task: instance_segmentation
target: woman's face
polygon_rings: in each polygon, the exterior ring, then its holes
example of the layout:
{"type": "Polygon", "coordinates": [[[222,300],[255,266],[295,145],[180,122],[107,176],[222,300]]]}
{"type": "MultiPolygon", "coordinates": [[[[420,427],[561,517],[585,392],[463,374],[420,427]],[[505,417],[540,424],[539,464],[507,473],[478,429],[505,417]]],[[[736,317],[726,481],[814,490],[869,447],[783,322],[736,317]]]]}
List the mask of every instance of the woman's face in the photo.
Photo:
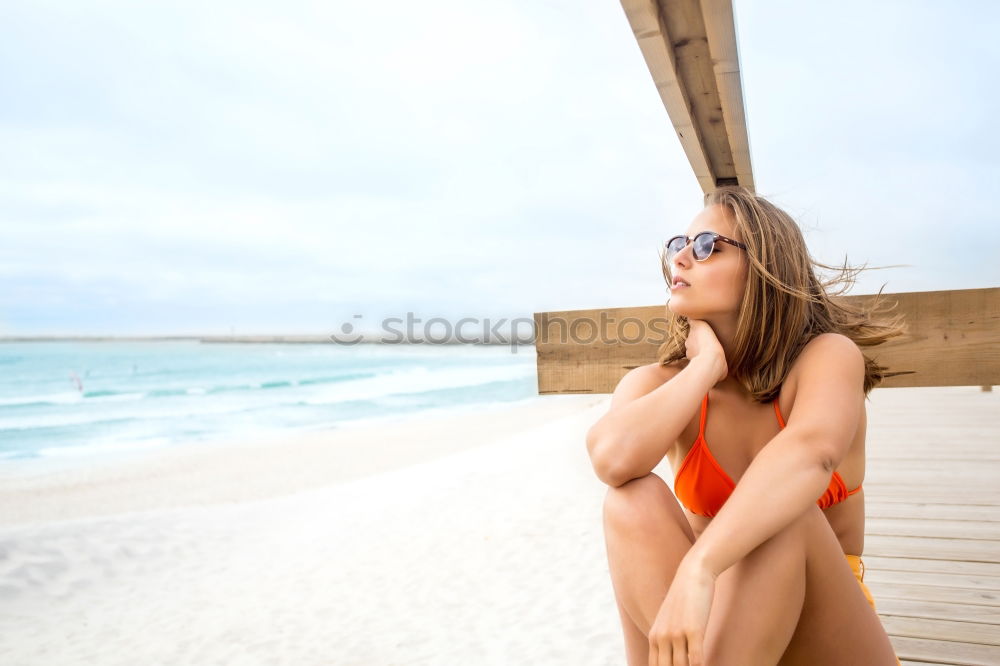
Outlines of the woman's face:
{"type": "MultiPolygon", "coordinates": [[[[746,251],[723,241],[717,241],[711,255],[705,261],[696,261],[693,256],[693,250],[691,242],[670,261],[669,268],[673,280],[682,279],[691,286],[670,286],[670,299],[667,307],[671,312],[689,319],[711,319],[723,316],[735,316],[738,312],[743,296],[748,273],[749,262],[745,255],[746,251]]],[[[743,238],[738,235],[729,210],[726,206],[716,204],[705,208],[697,215],[684,233],[690,238],[703,231],[713,231],[732,239],[743,242],[743,238]]]]}

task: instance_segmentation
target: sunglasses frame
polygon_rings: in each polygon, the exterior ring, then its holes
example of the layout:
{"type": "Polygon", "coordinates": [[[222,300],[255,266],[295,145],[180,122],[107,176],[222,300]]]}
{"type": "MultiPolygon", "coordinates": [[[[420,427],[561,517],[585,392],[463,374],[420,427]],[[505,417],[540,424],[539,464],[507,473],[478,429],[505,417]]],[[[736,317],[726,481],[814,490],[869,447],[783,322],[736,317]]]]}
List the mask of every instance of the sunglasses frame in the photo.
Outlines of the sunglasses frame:
{"type": "Polygon", "coordinates": [[[713,240],[712,247],[708,255],[701,259],[694,256],[694,252],[692,249],[692,257],[699,262],[707,260],[714,252],[716,242],[721,241],[728,243],[744,250],[748,249],[745,244],[712,231],[705,231],[697,233],[694,237],[689,237],[683,234],[672,237],[665,242],[663,248],[663,256],[668,261],[673,258],[667,258],[670,243],[679,238],[685,239],[685,246],[677,254],[695,241],[698,237],[706,234],[712,236],[713,240]]]}

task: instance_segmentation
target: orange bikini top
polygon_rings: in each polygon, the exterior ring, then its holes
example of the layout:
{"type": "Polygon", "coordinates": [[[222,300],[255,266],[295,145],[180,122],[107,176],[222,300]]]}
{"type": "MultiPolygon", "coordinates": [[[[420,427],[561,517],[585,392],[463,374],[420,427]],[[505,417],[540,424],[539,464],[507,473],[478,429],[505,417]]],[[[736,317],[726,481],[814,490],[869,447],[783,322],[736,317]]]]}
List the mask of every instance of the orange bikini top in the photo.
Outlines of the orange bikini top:
{"type": "MultiPolygon", "coordinates": [[[[699,434],[683,461],[674,479],[674,491],[677,498],[693,513],[708,517],[715,516],[729,497],[736,485],[711,454],[705,439],[705,426],[707,414],[708,395],[706,394],[701,407],[699,434]]],[[[834,471],[829,487],[817,503],[822,510],[841,502],[861,489],[861,485],[849,492],[838,471],[834,471]]],[[[773,403],[779,424],[783,430],[785,425],[776,398],[773,403]]]]}

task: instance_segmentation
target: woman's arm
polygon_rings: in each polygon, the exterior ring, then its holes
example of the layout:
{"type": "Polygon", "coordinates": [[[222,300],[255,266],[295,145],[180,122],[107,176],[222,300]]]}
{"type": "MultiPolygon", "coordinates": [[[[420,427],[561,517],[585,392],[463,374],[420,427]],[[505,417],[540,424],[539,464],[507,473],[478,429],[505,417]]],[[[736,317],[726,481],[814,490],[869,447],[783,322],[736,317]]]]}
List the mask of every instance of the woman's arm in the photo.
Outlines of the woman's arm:
{"type": "Polygon", "coordinates": [[[633,479],[646,475],[661,461],[691,418],[704,396],[719,379],[723,371],[718,358],[707,354],[691,359],[687,366],[666,382],[652,390],[647,372],[656,369],[643,366],[629,371],[616,388],[609,411],[590,428],[586,437],[588,453],[597,476],[610,486],[619,486],[633,479]]]}
{"type": "Polygon", "coordinates": [[[793,409],[785,428],[758,453],[719,512],[712,520],[684,558],[717,576],[796,519],[822,496],[829,484],[833,472],[847,453],[860,421],[864,402],[859,399],[859,391],[863,391],[865,364],[861,351],[851,339],[839,334],[822,334],[808,343],[797,360],[800,373],[793,409]]]}
{"type": "Polygon", "coordinates": [[[692,319],[685,343],[688,365],[665,383],[655,374],[650,381],[649,372],[657,369],[644,366],[632,370],[621,380],[615,390],[609,411],[591,427],[587,434],[587,449],[597,476],[608,485],[617,486],[650,473],[671,448],[710,388],[727,376],[728,368],[723,349],[709,324],[702,320],[692,319]]]}

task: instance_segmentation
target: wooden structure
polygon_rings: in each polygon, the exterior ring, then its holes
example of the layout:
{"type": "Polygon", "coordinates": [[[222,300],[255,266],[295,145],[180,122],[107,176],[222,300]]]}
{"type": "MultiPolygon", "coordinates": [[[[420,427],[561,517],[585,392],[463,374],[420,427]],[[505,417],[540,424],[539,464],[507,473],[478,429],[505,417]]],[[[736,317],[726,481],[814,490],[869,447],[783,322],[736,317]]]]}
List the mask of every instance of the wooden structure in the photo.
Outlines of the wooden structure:
{"type": "MultiPolygon", "coordinates": [[[[979,289],[882,294],[881,300],[897,304],[896,310],[904,315],[909,329],[908,335],[894,339],[876,347],[863,349],[864,353],[891,370],[881,387],[988,385],[1000,383],[1000,287],[979,289]]],[[[539,394],[576,393],[610,393],[628,370],[654,361],[671,313],[665,306],[660,305],[604,309],[534,313],[539,394]]],[[[832,297],[856,303],[874,299],[869,295],[832,297]]]]}
{"type": "Polygon", "coordinates": [[[728,0],[689,0],[657,2],[653,0],[622,0],[622,4],[658,91],[700,185],[706,194],[721,186],[740,185],[754,191],[754,185],[732,6],[728,0]]]}
{"type": "MultiPolygon", "coordinates": [[[[866,576],[883,622],[903,664],[1000,665],[1000,499],[994,480],[1000,476],[1000,457],[994,442],[1000,423],[995,415],[981,424],[986,432],[965,426],[968,435],[946,446],[900,447],[871,456],[866,477],[866,576]]],[[[734,18],[730,0],[620,0],[641,51],[679,139],[705,196],[721,186],[739,185],[755,191],[743,100],[734,18]]],[[[884,294],[905,316],[909,334],[863,352],[891,369],[884,387],[981,386],[986,390],[1000,382],[1000,287],[963,290],[884,294]]],[[[662,305],[534,313],[539,394],[610,393],[627,370],[654,361],[671,313],[662,305]]],[[[874,296],[840,296],[845,299],[868,299],[874,296]]]]}

